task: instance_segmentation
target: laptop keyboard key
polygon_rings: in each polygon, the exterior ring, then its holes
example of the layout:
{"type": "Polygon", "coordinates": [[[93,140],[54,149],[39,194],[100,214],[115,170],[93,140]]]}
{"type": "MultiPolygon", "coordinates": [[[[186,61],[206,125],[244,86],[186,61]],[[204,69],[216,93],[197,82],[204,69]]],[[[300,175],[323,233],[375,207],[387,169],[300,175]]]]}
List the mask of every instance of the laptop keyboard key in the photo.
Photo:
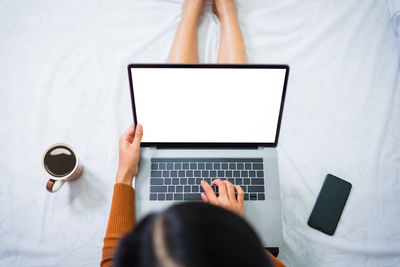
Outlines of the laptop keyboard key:
{"type": "Polygon", "coordinates": [[[264,192],[264,186],[248,186],[248,192],[264,192]]]}
{"type": "Polygon", "coordinates": [[[243,170],[244,168],[244,164],[242,163],[237,163],[237,170],[243,170]]]}
{"type": "Polygon", "coordinates": [[[150,192],[155,193],[155,192],[166,193],[167,191],[167,186],[150,186],[150,192]]]}
{"type": "Polygon", "coordinates": [[[165,178],[164,183],[166,185],[171,185],[172,181],[172,179],[170,178],[165,178]]]}
{"type": "Polygon", "coordinates": [[[228,170],[230,171],[226,171],[226,177],[232,177],[233,173],[232,175],[232,171],[228,170]]]}
{"type": "Polygon", "coordinates": [[[180,184],[183,185],[187,185],[187,178],[181,178],[180,180],[180,184]]]}
{"type": "Polygon", "coordinates": [[[257,194],[250,194],[249,197],[250,200],[257,200],[257,194]]]}
{"type": "Polygon", "coordinates": [[[153,185],[163,185],[163,178],[151,178],[150,180],[150,184],[153,185]]]}
{"type": "Polygon", "coordinates": [[[241,178],[236,178],[235,180],[235,184],[238,185],[242,185],[243,181],[243,179],[241,178]]]}
{"type": "Polygon", "coordinates": [[[249,177],[256,177],[256,175],[255,171],[249,171],[249,177]]]}
{"type": "Polygon", "coordinates": [[[192,186],[192,192],[195,193],[199,193],[200,189],[199,186],[195,185],[197,186],[192,186]]]}
{"type": "Polygon", "coordinates": [[[189,163],[183,163],[182,165],[182,169],[185,170],[189,170],[189,163]]]}
{"type": "Polygon", "coordinates": [[[177,170],[181,170],[182,166],[182,164],[180,163],[175,163],[175,165],[174,169],[177,170]]]}
{"type": "Polygon", "coordinates": [[[217,170],[221,169],[221,164],[219,163],[214,163],[214,169],[217,170]]]}
{"type": "Polygon", "coordinates": [[[177,172],[178,171],[171,171],[170,176],[171,177],[178,177],[177,172]]]}
{"type": "Polygon", "coordinates": [[[245,177],[243,178],[248,177],[249,177],[248,174],[249,176],[248,171],[241,171],[241,177],[245,177]]]}
{"type": "Polygon", "coordinates": [[[210,177],[217,177],[217,171],[210,171],[210,177]]]}
{"type": "Polygon", "coordinates": [[[196,193],[197,194],[184,194],[184,200],[192,201],[201,200],[201,198],[200,194],[196,193]]]}
{"type": "Polygon", "coordinates": [[[167,171],[163,171],[163,177],[169,177],[170,173],[168,170],[167,171]]]}
{"type": "Polygon", "coordinates": [[[165,194],[158,194],[158,200],[161,201],[165,200],[165,194]]]}
{"type": "Polygon", "coordinates": [[[151,170],[158,170],[158,163],[151,163],[151,170]]]}
{"type": "Polygon", "coordinates": [[[191,186],[190,185],[188,186],[184,186],[184,192],[189,192],[190,194],[191,190],[191,186]]]}
{"type": "Polygon", "coordinates": [[[173,170],[174,168],[173,163],[167,163],[167,170],[173,170]]]}
{"type": "Polygon", "coordinates": [[[200,185],[202,180],[204,179],[201,178],[196,178],[196,184],[199,185],[200,185]]]}
{"type": "Polygon", "coordinates": [[[234,177],[240,177],[240,171],[234,171],[234,177]]]}
{"type": "Polygon", "coordinates": [[[243,180],[243,184],[246,185],[250,185],[250,178],[244,178],[243,180]]]}
{"type": "Polygon", "coordinates": [[[179,178],[173,178],[172,180],[172,184],[175,185],[179,185],[179,178]]]}
{"type": "Polygon", "coordinates": [[[264,185],[264,179],[262,178],[253,178],[252,180],[251,178],[252,185],[264,185]]]}
{"type": "Polygon", "coordinates": [[[213,163],[206,163],[206,169],[208,170],[212,170],[213,168],[213,163]]]}
{"type": "Polygon", "coordinates": [[[257,177],[264,177],[264,171],[257,171],[257,177]]]}
{"type": "Polygon", "coordinates": [[[229,178],[227,179],[230,183],[235,184],[235,179],[233,178],[229,178]]]}
{"type": "Polygon", "coordinates": [[[186,175],[185,171],[179,171],[178,173],[178,177],[186,177],[186,175]]]}
{"type": "Polygon", "coordinates": [[[221,178],[225,177],[225,176],[224,172],[226,171],[218,171],[217,176],[217,178],[221,178]]]}
{"type": "Polygon", "coordinates": [[[187,171],[186,172],[186,177],[193,177],[193,171],[191,170],[187,171]]]}
{"type": "Polygon", "coordinates": [[[173,200],[173,194],[166,194],[166,200],[173,200]]]}
{"type": "Polygon", "coordinates": [[[205,163],[198,163],[198,169],[201,170],[205,169],[205,163]]]}
{"type": "Polygon", "coordinates": [[[250,194],[246,193],[244,195],[244,200],[249,200],[249,195],[250,194]]]}
{"type": "Polygon", "coordinates": [[[204,177],[209,177],[209,171],[202,171],[201,173],[201,177],[206,178],[204,177]]]}
{"type": "Polygon", "coordinates": [[[175,191],[175,186],[168,186],[168,192],[170,193],[174,193],[175,191]]]}
{"type": "Polygon", "coordinates": [[[159,163],[159,170],[165,170],[166,168],[166,164],[164,163],[159,163]]]}
{"type": "Polygon", "coordinates": [[[251,163],[245,163],[245,170],[251,170],[252,168],[251,163]]]}
{"type": "Polygon", "coordinates": [[[194,177],[201,177],[201,171],[194,171],[194,177]]]}
{"type": "Polygon", "coordinates": [[[229,169],[232,170],[236,170],[236,163],[229,163],[229,169]]]}
{"type": "Polygon", "coordinates": [[[258,194],[258,200],[265,200],[265,195],[263,192],[262,194],[258,194]]]}
{"type": "Polygon", "coordinates": [[[197,163],[190,163],[190,169],[192,170],[196,170],[197,168],[197,163]]]}
{"type": "Polygon", "coordinates": [[[151,171],[151,177],[161,177],[162,173],[161,171],[151,171]]]}
{"type": "Polygon", "coordinates": [[[228,163],[222,163],[222,168],[223,170],[227,170],[228,168],[228,163]]]}
{"type": "Polygon", "coordinates": [[[195,178],[188,178],[188,184],[190,185],[194,185],[195,183],[195,178]]]}
{"type": "Polygon", "coordinates": [[[174,194],[174,200],[183,200],[183,194],[174,194]]]}
{"type": "Polygon", "coordinates": [[[175,187],[176,192],[183,192],[183,186],[176,186],[176,189],[175,187]]]}
{"type": "Polygon", "coordinates": [[[253,169],[256,170],[263,170],[263,163],[253,163],[253,169]]]}

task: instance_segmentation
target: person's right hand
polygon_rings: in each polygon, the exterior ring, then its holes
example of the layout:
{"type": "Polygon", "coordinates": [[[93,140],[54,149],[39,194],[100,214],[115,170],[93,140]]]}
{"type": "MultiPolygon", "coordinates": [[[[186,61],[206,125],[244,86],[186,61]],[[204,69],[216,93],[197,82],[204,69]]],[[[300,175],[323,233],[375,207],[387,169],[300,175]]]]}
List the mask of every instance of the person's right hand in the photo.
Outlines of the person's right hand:
{"type": "Polygon", "coordinates": [[[201,184],[205,192],[206,193],[201,193],[201,197],[204,202],[220,206],[233,212],[237,214],[241,217],[243,217],[244,211],[244,193],[241,187],[237,185],[234,185],[227,180],[223,181],[219,179],[215,179],[211,184],[218,187],[219,196],[217,197],[212,188],[206,181],[202,180],[201,184]],[[235,193],[235,189],[237,192],[237,199],[235,193]]]}

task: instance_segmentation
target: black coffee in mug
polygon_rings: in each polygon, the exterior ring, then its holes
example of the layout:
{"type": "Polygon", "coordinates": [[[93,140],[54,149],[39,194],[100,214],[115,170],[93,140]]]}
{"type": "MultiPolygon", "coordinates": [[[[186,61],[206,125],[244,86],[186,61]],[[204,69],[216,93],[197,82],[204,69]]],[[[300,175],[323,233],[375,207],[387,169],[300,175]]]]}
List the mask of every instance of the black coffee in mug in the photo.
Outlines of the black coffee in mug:
{"type": "Polygon", "coordinates": [[[52,148],[45,154],[43,163],[45,168],[47,172],[53,176],[58,177],[63,177],[67,175],[73,171],[76,164],[76,157],[73,151],[69,148],[65,146],[60,145],[52,148]]]}

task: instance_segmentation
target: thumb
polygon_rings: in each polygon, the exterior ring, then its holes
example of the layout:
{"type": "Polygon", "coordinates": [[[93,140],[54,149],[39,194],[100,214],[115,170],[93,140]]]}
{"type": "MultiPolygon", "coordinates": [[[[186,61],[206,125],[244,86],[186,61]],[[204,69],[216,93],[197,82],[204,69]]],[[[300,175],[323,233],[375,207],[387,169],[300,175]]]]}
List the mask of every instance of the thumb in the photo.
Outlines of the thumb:
{"type": "Polygon", "coordinates": [[[143,135],[143,128],[141,124],[138,124],[136,128],[134,137],[133,144],[136,147],[140,147],[140,143],[142,139],[143,135]]]}
{"type": "Polygon", "coordinates": [[[123,143],[130,143],[128,144],[132,143],[133,139],[134,129],[134,125],[131,125],[123,134],[120,138],[120,141],[123,143]]]}

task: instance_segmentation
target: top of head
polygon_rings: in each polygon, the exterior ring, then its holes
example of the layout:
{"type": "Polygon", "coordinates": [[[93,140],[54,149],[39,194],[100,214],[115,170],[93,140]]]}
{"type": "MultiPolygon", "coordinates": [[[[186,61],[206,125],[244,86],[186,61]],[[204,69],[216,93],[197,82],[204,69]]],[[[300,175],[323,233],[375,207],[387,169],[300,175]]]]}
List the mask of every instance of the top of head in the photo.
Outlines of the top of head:
{"type": "Polygon", "coordinates": [[[173,206],[162,213],[149,215],[142,220],[133,231],[122,239],[116,253],[115,260],[115,266],[121,267],[128,266],[271,266],[268,258],[257,235],[244,219],[222,208],[204,203],[185,203],[173,206]]]}

